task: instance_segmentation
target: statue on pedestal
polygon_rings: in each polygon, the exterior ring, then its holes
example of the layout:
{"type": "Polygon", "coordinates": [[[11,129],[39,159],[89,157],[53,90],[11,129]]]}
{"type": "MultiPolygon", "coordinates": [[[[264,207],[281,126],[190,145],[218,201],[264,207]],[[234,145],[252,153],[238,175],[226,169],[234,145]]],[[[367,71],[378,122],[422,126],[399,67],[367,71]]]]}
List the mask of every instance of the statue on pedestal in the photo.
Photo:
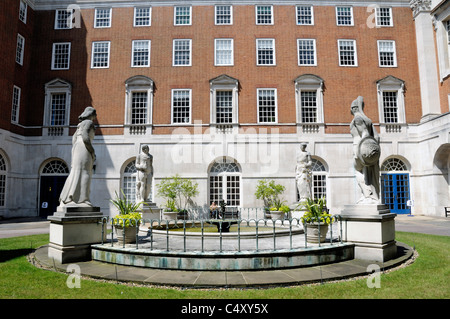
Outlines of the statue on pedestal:
{"type": "Polygon", "coordinates": [[[148,145],[144,145],[140,154],[136,158],[135,166],[137,170],[136,189],[136,202],[146,201],[148,198],[151,190],[153,174],[153,156],[149,153],[149,149],[148,145]]]}
{"type": "Polygon", "coordinates": [[[299,196],[299,202],[305,201],[308,198],[312,197],[311,191],[312,163],[311,155],[306,149],[307,144],[302,142],[300,151],[297,155],[297,163],[295,171],[296,173],[296,178],[297,188],[299,196]]]}
{"type": "Polygon", "coordinates": [[[350,131],[353,137],[353,163],[356,173],[356,179],[362,193],[361,197],[356,204],[379,204],[379,199],[380,185],[379,181],[380,177],[379,170],[379,160],[381,151],[379,143],[380,138],[371,121],[363,112],[364,106],[363,97],[360,96],[351,103],[351,112],[354,117],[350,125],[350,131]]]}
{"type": "Polygon", "coordinates": [[[72,155],[71,170],[60,195],[60,207],[68,206],[83,207],[90,207],[94,206],[90,202],[90,189],[93,166],[96,158],[94,149],[92,143],[95,133],[95,127],[93,122],[96,117],[96,110],[89,105],[79,117],[80,122],[72,139],[72,155]]]}

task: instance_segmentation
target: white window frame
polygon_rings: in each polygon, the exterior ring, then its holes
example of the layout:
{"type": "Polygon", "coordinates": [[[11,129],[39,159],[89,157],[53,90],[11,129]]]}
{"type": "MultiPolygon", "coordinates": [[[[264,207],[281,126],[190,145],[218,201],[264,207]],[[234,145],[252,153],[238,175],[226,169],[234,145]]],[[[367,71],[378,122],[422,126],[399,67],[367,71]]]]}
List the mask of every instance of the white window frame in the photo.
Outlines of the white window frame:
{"type": "Polygon", "coordinates": [[[192,122],[192,89],[188,88],[183,89],[181,88],[179,89],[172,89],[171,92],[171,124],[174,125],[184,125],[191,124],[192,122]],[[187,122],[174,122],[174,100],[175,92],[177,92],[178,91],[187,91],[189,94],[189,121],[187,122]]]}
{"type": "Polygon", "coordinates": [[[192,65],[192,39],[175,39],[173,40],[172,61],[172,66],[177,67],[193,66],[192,65]],[[189,63],[187,64],[175,64],[176,58],[175,52],[176,42],[178,41],[189,41],[189,63]]]}
{"type": "Polygon", "coordinates": [[[316,43],[316,39],[305,39],[301,38],[303,39],[297,39],[297,49],[298,65],[301,66],[317,66],[317,56],[316,43]],[[314,60],[314,63],[312,64],[307,64],[301,63],[300,54],[300,42],[303,41],[313,41],[314,60]]]}
{"type": "Polygon", "coordinates": [[[94,19],[94,28],[110,28],[112,24],[112,8],[95,8],[94,19]],[[103,11],[109,10],[109,17],[105,18],[103,17],[102,16],[101,20],[105,20],[107,19],[108,22],[107,25],[98,25],[96,24],[100,21],[100,17],[99,19],[98,14],[100,10],[103,11]]]}
{"type": "Polygon", "coordinates": [[[69,131],[70,108],[71,106],[71,96],[72,88],[71,84],[61,79],[57,78],[45,84],[45,91],[44,112],[44,116],[43,123],[44,127],[43,131],[43,135],[54,135],[50,133],[51,128],[61,128],[64,130],[59,134],[55,135],[63,135],[67,136],[69,131]],[[55,126],[51,125],[52,105],[52,95],[56,94],[66,94],[65,103],[66,101],[65,110],[65,117],[63,125],[55,126]]]}
{"type": "Polygon", "coordinates": [[[224,4],[222,5],[215,5],[215,15],[214,17],[215,21],[215,25],[233,25],[233,6],[231,5],[224,4]],[[230,22],[228,23],[219,23],[217,22],[218,14],[218,7],[229,7],[230,9],[230,22]]]}
{"type": "Polygon", "coordinates": [[[357,49],[356,40],[352,39],[338,39],[338,52],[339,66],[346,67],[358,67],[358,60],[357,49]],[[353,52],[354,60],[354,64],[352,65],[346,65],[341,63],[341,53],[340,42],[343,41],[349,41],[353,42],[353,48],[354,48],[353,52]]]}
{"type": "Polygon", "coordinates": [[[132,43],[131,62],[131,67],[137,67],[135,68],[144,67],[150,67],[151,48],[151,40],[133,40],[132,43]],[[135,65],[136,62],[134,52],[135,54],[135,46],[137,42],[147,42],[147,46],[148,58],[147,63],[143,65],[135,65]]]}
{"type": "Polygon", "coordinates": [[[406,124],[405,110],[404,89],[404,81],[399,79],[392,76],[388,76],[378,81],[377,80],[378,104],[379,117],[380,123],[387,124],[406,124]],[[383,92],[397,92],[397,117],[398,121],[394,122],[386,123],[384,116],[384,107],[383,92]]]}
{"type": "MultiPolygon", "coordinates": [[[[228,190],[232,188],[230,184],[228,184],[227,177],[234,178],[238,178],[239,196],[239,205],[232,205],[228,202],[227,207],[242,207],[243,203],[243,185],[242,174],[240,166],[237,162],[228,158],[224,157],[225,158],[216,159],[213,163],[209,169],[208,174],[208,200],[211,205],[212,203],[213,197],[211,185],[213,179],[213,188],[218,190],[222,190],[221,194],[217,191],[217,197],[222,197],[217,199],[218,201],[223,200],[228,201],[228,190]],[[217,162],[225,168],[218,172],[212,170],[217,162]],[[237,168],[230,171],[223,166],[228,166],[232,165],[237,168]],[[219,184],[216,188],[216,183],[219,184]]],[[[219,206],[220,202],[215,202],[216,205],[219,206]]]]}
{"type": "Polygon", "coordinates": [[[255,21],[256,25],[274,25],[274,9],[272,5],[255,5],[255,21]],[[258,20],[259,15],[258,14],[258,8],[260,7],[270,7],[270,22],[260,23],[258,22],[259,18],[258,20]]]}
{"type": "Polygon", "coordinates": [[[277,124],[278,122],[278,107],[277,92],[277,88],[257,88],[257,97],[256,95],[257,101],[257,123],[260,124],[277,124]],[[260,121],[260,109],[262,106],[259,100],[261,90],[262,91],[269,91],[269,90],[274,92],[274,108],[275,118],[273,122],[265,121],[260,121]]]}
{"type": "Polygon", "coordinates": [[[297,5],[296,8],[296,25],[314,25],[314,7],[311,5],[297,5]],[[307,24],[308,23],[299,23],[299,17],[300,19],[299,12],[299,8],[310,8],[311,12],[311,23],[307,24]]]}
{"type": "Polygon", "coordinates": [[[73,11],[71,12],[70,12],[66,9],[57,9],[56,8],[55,13],[54,30],[63,30],[72,29],[73,27],[73,23],[72,19],[73,15],[73,11]],[[67,16],[63,16],[64,19],[60,19],[60,14],[64,14],[63,15],[67,14],[67,16]],[[64,21],[64,27],[62,27],[59,23],[60,21],[64,21]]]}
{"type": "Polygon", "coordinates": [[[378,56],[379,67],[388,68],[397,67],[397,59],[396,44],[394,40],[377,40],[378,56]],[[392,43],[393,55],[393,65],[382,65],[381,62],[381,55],[382,51],[381,50],[381,46],[380,46],[382,42],[391,43],[392,43]]]}
{"type": "Polygon", "coordinates": [[[438,60],[440,82],[443,83],[445,79],[450,76],[450,14],[442,17],[436,17],[435,28],[436,39],[438,60]]]}
{"type": "Polygon", "coordinates": [[[4,165],[0,165],[0,208],[4,208],[7,207],[9,197],[8,194],[8,188],[9,184],[8,181],[9,163],[7,160],[6,154],[4,154],[0,149],[0,164],[4,165]]]}
{"type": "Polygon", "coordinates": [[[192,25],[192,6],[188,5],[176,5],[178,6],[174,6],[174,22],[173,20],[174,26],[188,26],[192,25]],[[189,8],[189,23],[177,23],[177,16],[178,18],[177,9],[179,9],[180,8],[189,8]]]}
{"type": "Polygon", "coordinates": [[[375,21],[376,19],[376,27],[392,27],[394,26],[393,21],[393,12],[392,7],[388,7],[382,6],[384,7],[379,7],[377,6],[375,10],[376,16],[375,21]],[[383,25],[379,23],[381,19],[380,12],[381,14],[381,9],[388,9],[389,11],[389,24],[387,25],[383,25]]]}
{"type": "Polygon", "coordinates": [[[11,123],[17,124],[19,121],[20,108],[21,100],[21,88],[15,85],[13,87],[12,102],[11,119],[11,123]]]}
{"type": "Polygon", "coordinates": [[[23,66],[24,59],[25,43],[25,39],[22,35],[18,33],[17,35],[16,52],[15,60],[18,64],[23,66]]]}
{"type": "Polygon", "coordinates": [[[339,26],[354,26],[354,18],[353,7],[351,6],[337,6],[335,7],[336,19],[336,25],[339,26]],[[341,24],[339,21],[339,8],[350,8],[351,21],[350,24],[341,24]]]}
{"type": "Polygon", "coordinates": [[[125,95],[126,95],[125,114],[125,125],[148,125],[152,124],[153,104],[153,80],[145,76],[138,75],[130,78],[125,82],[125,86],[126,90],[125,95]],[[133,93],[138,92],[147,92],[147,114],[146,123],[137,124],[133,124],[132,111],[132,101],[133,93]]]}
{"type": "Polygon", "coordinates": [[[27,10],[28,6],[26,2],[24,0],[20,0],[19,7],[19,20],[26,24],[27,20],[27,10]]]}
{"type": "Polygon", "coordinates": [[[276,66],[276,50],[275,39],[273,38],[260,38],[256,39],[256,62],[257,66],[276,66]],[[260,64],[259,61],[259,42],[261,41],[270,41],[272,42],[273,62],[272,64],[260,64]]]}
{"type": "MultiPolygon", "coordinates": [[[[138,6],[134,8],[133,27],[144,27],[151,26],[152,14],[152,7],[150,6],[138,6]],[[148,24],[136,24],[137,20],[137,11],[140,9],[147,9],[149,10],[148,17],[148,24]]],[[[142,18],[141,16],[140,18],[142,18]]],[[[146,16],[145,18],[147,18],[146,16]]]]}
{"type": "Polygon", "coordinates": [[[71,43],[69,42],[59,42],[57,43],[53,43],[52,52],[51,70],[69,70],[70,68],[71,47],[71,43]],[[55,67],[55,60],[56,56],[55,54],[56,50],[56,46],[58,46],[59,45],[68,45],[67,62],[67,67],[62,68],[58,67],[55,67]]]}
{"type": "Polygon", "coordinates": [[[215,66],[233,66],[234,64],[234,40],[230,38],[219,38],[214,40],[214,60],[215,66]],[[230,63],[218,63],[218,46],[217,48],[218,41],[230,41],[231,45],[231,59],[230,63]]]}
{"type": "Polygon", "coordinates": [[[324,123],[323,97],[323,91],[324,81],[319,77],[315,75],[309,74],[305,74],[298,77],[294,80],[295,86],[296,108],[296,123],[311,124],[324,123]],[[302,122],[302,102],[301,100],[302,92],[311,92],[316,91],[316,122],[302,122]]]}
{"type": "Polygon", "coordinates": [[[210,124],[238,124],[238,105],[239,81],[233,78],[226,75],[222,75],[211,80],[210,81],[210,124]],[[217,99],[217,91],[232,91],[232,123],[217,123],[217,107],[216,103],[217,99]]]}
{"type": "Polygon", "coordinates": [[[94,69],[105,69],[109,68],[110,62],[111,44],[111,42],[109,41],[95,41],[93,42],[92,42],[91,61],[91,68],[94,69]],[[94,55],[95,45],[99,43],[107,43],[108,45],[108,52],[107,65],[105,66],[94,66],[94,55]]]}

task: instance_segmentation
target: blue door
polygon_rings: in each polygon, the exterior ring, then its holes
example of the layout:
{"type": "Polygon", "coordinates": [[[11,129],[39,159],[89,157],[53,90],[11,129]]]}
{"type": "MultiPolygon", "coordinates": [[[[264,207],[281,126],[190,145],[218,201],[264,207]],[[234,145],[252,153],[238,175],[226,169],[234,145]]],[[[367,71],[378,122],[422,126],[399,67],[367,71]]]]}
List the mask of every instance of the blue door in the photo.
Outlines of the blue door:
{"type": "Polygon", "coordinates": [[[382,182],[382,200],[384,204],[388,205],[392,213],[401,214],[410,214],[410,207],[406,205],[410,197],[409,174],[405,173],[399,173],[397,174],[382,174],[381,178],[382,182]]]}

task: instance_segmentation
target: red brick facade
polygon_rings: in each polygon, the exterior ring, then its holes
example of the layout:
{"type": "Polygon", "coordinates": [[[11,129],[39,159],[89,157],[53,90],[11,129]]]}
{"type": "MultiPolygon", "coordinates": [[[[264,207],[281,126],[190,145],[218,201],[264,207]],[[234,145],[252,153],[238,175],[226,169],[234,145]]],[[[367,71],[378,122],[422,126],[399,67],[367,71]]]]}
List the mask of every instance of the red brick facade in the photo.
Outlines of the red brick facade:
{"type": "Polygon", "coordinates": [[[123,128],[108,128],[104,125],[123,125],[125,113],[125,81],[135,75],[144,75],[154,80],[153,115],[153,134],[168,134],[177,126],[171,126],[171,88],[192,88],[192,122],[210,123],[210,100],[209,81],[223,73],[239,80],[239,123],[257,124],[257,88],[277,88],[278,123],[288,125],[273,125],[285,133],[296,133],[295,121],[296,113],[294,79],[303,74],[315,74],[324,80],[324,120],[327,133],[347,133],[348,128],[333,124],[351,122],[350,104],[359,95],[364,96],[366,104],[365,113],[379,123],[376,81],[390,75],[405,81],[405,114],[407,123],[418,123],[421,117],[420,92],[414,26],[411,9],[407,7],[392,7],[393,27],[371,28],[366,25],[371,13],[364,7],[353,7],[354,26],[336,26],[335,6],[314,6],[314,26],[296,26],[296,14],[294,5],[274,5],[274,25],[256,25],[254,5],[233,5],[233,25],[214,25],[214,6],[192,6],[192,26],[174,26],[174,10],[172,6],[152,7],[151,27],[133,27],[133,8],[113,8],[111,28],[94,29],[94,9],[81,9],[81,28],[54,30],[55,11],[28,11],[27,25],[17,20],[18,1],[2,1],[2,37],[7,37],[3,51],[5,56],[0,63],[1,72],[8,77],[1,80],[1,88],[8,93],[1,97],[2,114],[10,114],[12,83],[21,86],[23,95],[19,124],[29,129],[23,129],[10,124],[10,116],[2,117],[0,127],[27,135],[40,135],[42,130],[31,128],[42,125],[44,108],[44,84],[56,78],[60,78],[72,84],[70,124],[76,125],[78,116],[87,105],[93,105],[97,110],[100,127],[99,134],[123,134],[123,128]],[[234,38],[234,66],[214,66],[214,38],[234,38]],[[256,66],[256,38],[275,38],[276,66],[256,66]],[[192,39],[192,66],[172,67],[172,51],[173,39],[192,39]],[[317,53],[317,66],[297,66],[297,42],[299,38],[316,39],[317,53]],[[111,41],[110,66],[106,69],[90,69],[92,41],[111,41]],[[53,42],[71,42],[70,70],[51,71],[52,46],[53,42]],[[150,68],[131,68],[132,40],[151,40],[150,68]],[[337,39],[356,39],[358,67],[339,67],[337,39]],[[377,40],[396,40],[397,67],[383,68],[378,66],[377,40]],[[13,63],[17,32],[23,32],[26,39],[25,63],[22,68],[13,63]]]}

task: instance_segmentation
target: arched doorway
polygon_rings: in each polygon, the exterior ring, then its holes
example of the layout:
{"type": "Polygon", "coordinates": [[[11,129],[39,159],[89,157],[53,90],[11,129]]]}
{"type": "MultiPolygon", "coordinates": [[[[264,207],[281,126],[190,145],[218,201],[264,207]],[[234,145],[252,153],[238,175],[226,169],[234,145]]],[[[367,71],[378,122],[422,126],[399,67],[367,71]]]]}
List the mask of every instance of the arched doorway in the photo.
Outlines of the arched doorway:
{"type": "Polygon", "coordinates": [[[408,204],[410,197],[410,184],[408,168],[405,162],[398,158],[393,157],[385,160],[381,166],[381,187],[382,203],[389,206],[390,212],[398,214],[411,214],[411,208],[408,204]]]}
{"type": "Polygon", "coordinates": [[[241,171],[239,165],[233,160],[225,157],[214,161],[210,167],[209,172],[209,202],[210,206],[214,202],[218,205],[223,200],[227,203],[227,207],[232,208],[236,208],[241,206],[241,171]]]}
{"type": "Polygon", "coordinates": [[[40,186],[39,209],[38,207],[40,217],[46,217],[54,213],[56,209],[59,204],[59,197],[69,173],[68,167],[63,161],[55,159],[50,161],[44,165],[40,175],[40,186]]]}

